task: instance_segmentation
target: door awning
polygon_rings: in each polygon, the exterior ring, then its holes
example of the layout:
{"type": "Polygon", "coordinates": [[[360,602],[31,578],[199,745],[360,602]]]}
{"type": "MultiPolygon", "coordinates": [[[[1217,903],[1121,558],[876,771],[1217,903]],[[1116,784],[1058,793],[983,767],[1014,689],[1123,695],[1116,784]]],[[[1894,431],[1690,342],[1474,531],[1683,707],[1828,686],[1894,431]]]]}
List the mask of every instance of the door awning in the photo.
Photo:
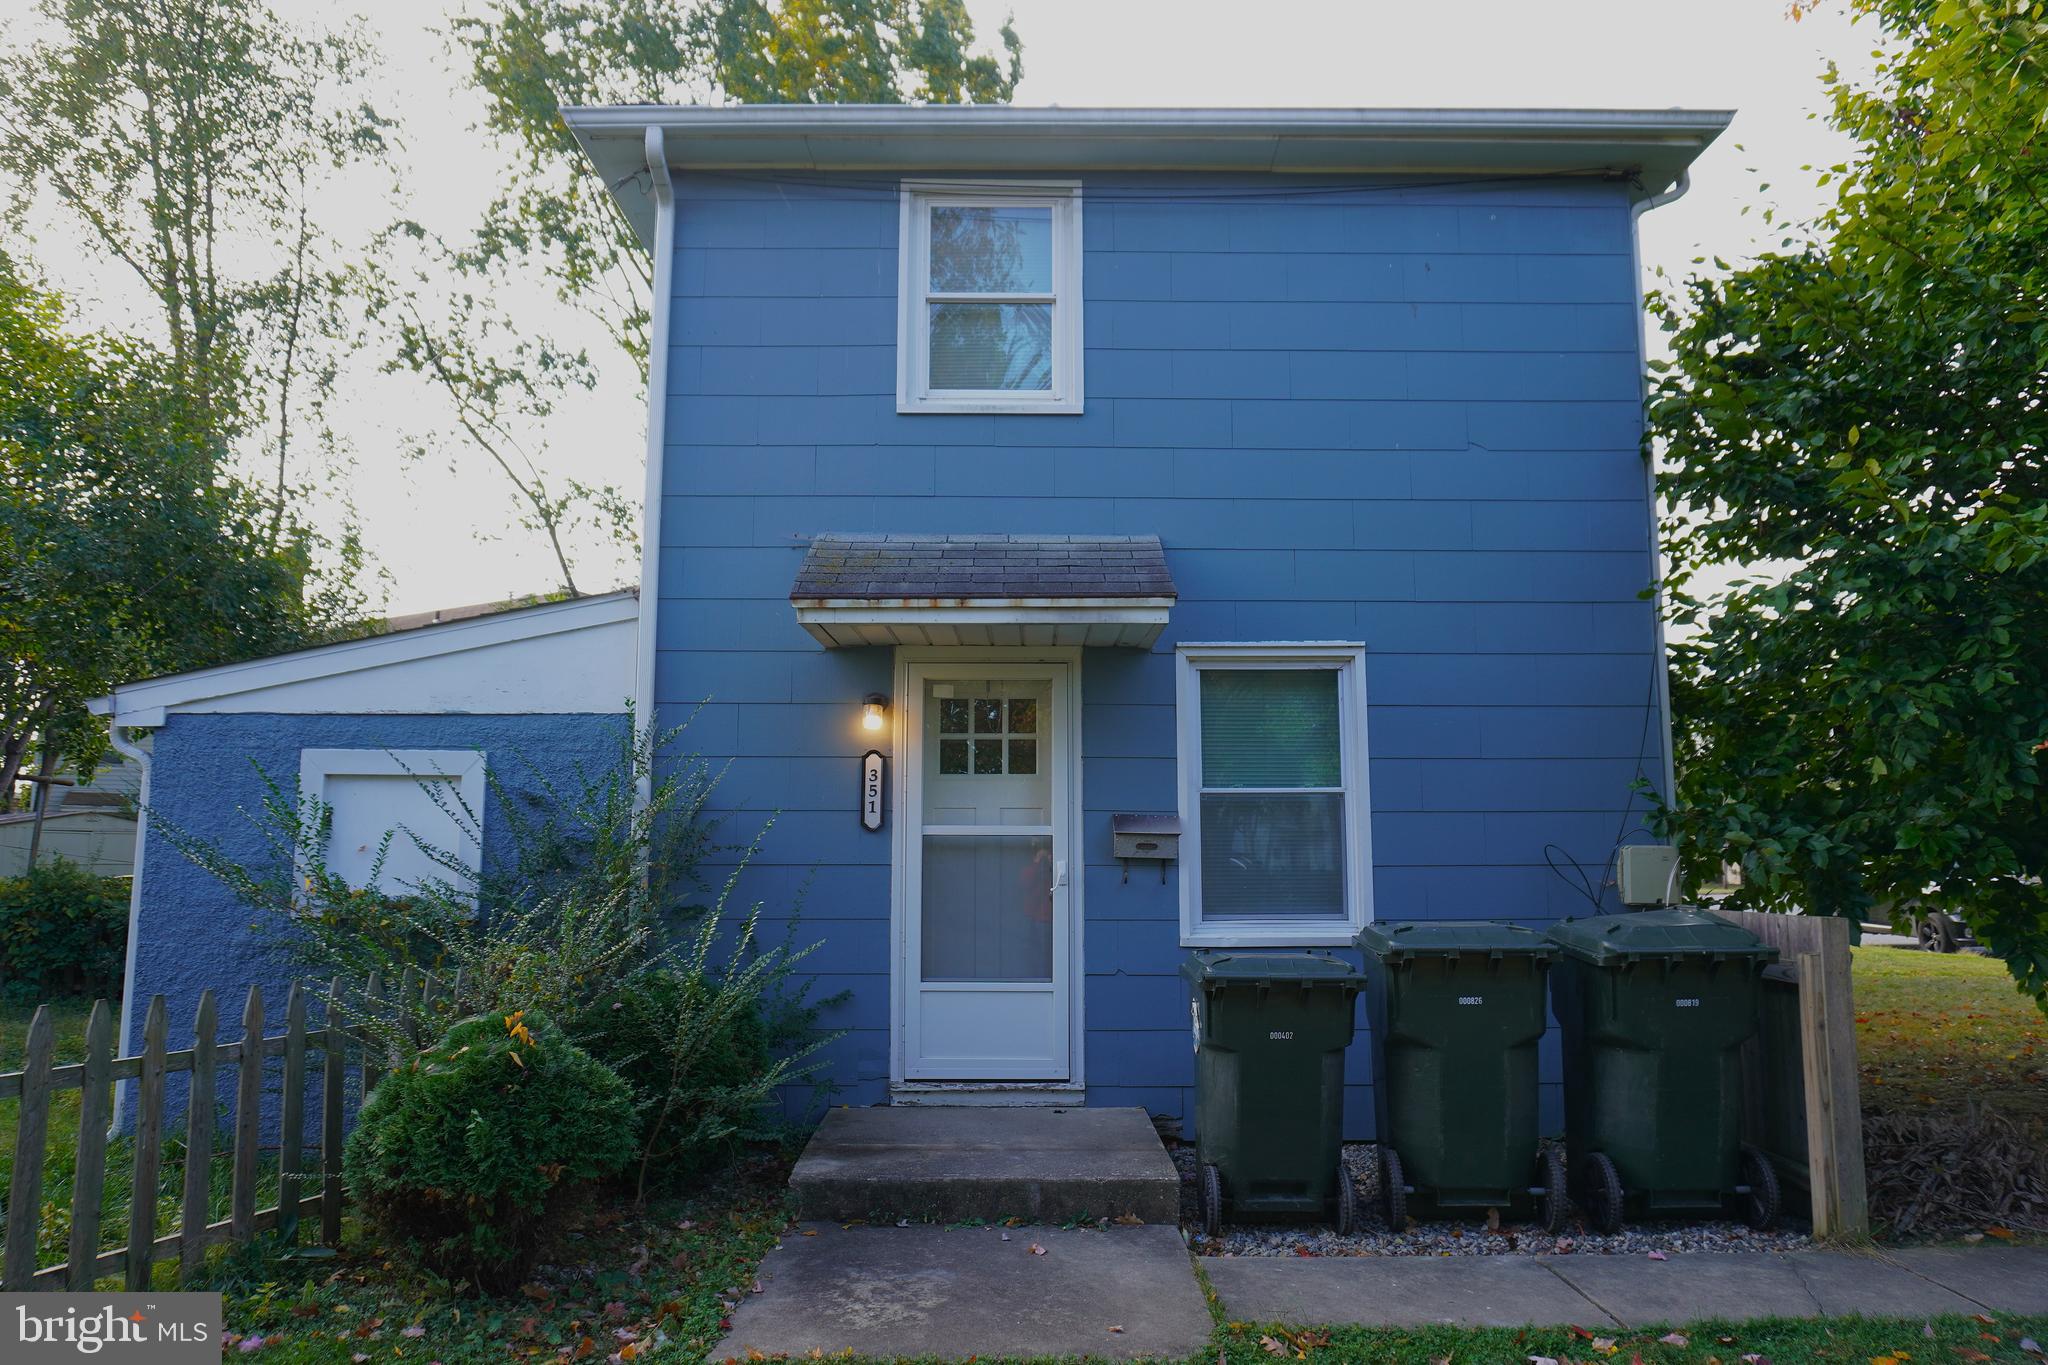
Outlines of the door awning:
{"type": "Polygon", "coordinates": [[[1064,536],[821,534],[813,539],[790,594],[800,624],[826,648],[897,644],[1150,646],[1159,639],[1177,595],[1156,536],[1064,536]]]}

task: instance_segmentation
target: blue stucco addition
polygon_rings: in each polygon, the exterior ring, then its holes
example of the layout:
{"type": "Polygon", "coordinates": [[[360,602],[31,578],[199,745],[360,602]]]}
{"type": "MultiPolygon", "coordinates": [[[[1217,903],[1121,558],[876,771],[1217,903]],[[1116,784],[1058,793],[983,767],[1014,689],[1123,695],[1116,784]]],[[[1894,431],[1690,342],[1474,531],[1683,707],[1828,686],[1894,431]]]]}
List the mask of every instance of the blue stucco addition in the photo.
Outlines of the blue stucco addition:
{"type": "MultiPolygon", "coordinates": [[[[1538,925],[1593,908],[1545,864],[1572,858],[1596,878],[1645,813],[1634,783],[1662,772],[1650,525],[1640,427],[1640,356],[1628,186],[1595,178],[1361,183],[1280,177],[1089,176],[1083,180],[1086,409],[1080,416],[899,415],[895,406],[898,187],[878,176],[679,175],[672,333],[657,349],[667,391],[656,704],[665,725],[694,712],[689,747],[731,766],[719,802],[743,832],[780,812],[741,888],[781,918],[801,900],[822,988],[849,994],[823,1021],[847,1032],[828,1052],[839,1103],[883,1100],[889,1075],[889,835],[862,832],[854,815],[858,700],[893,683],[889,649],[825,651],[797,626],[787,596],[807,536],[822,532],[1159,534],[1182,597],[1153,651],[1089,650],[1082,669],[1087,1100],[1192,1117],[1175,881],[1121,874],[1109,854],[1110,813],[1176,808],[1173,646],[1182,641],[1357,640],[1367,645],[1374,900],[1379,919],[1504,917],[1538,925]]],[[[1347,1131],[1371,1135],[1369,1048],[1351,1050],[1347,1131]]],[[[1556,1049],[1546,1048],[1546,1114],[1558,1122],[1556,1049]]]]}
{"type": "MultiPolygon", "coordinates": [[[[149,815],[152,826],[144,859],[131,996],[134,1002],[127,1052],[140,1053],[143,1020],[152,994],[166,997],[170,1049],[190,1047],[199,997],[207,988],[215,991],[221,1043],[239,1038],[248,989],[261,987],[269,1032],[283,1031],[288,987],[301,975],[255,912],[161,836],[166,823],[252,866],[269,866],[277,856],[264,831],[265,776],[289,793],[297,786],[301,751],[308,748],[481,750],[494,777],[482,810],[486,865],[508,854],[506,800],[527,804],[533,816],[545,811],[540,774],[560,783],[579,770],[593,775],[618,762],[625,733],[625,715],[172,714],[153,737],[149,815]]],[[[167,1115],[174,1125],[183,1111],[183,1077],[172,1077],[167,1115]]],[[[266,1103],[266,1131],[275,1131],[275,1093],[266,1103]]],[[[280,1078],[267,1076],[273,1092],[280,1078]]]]}

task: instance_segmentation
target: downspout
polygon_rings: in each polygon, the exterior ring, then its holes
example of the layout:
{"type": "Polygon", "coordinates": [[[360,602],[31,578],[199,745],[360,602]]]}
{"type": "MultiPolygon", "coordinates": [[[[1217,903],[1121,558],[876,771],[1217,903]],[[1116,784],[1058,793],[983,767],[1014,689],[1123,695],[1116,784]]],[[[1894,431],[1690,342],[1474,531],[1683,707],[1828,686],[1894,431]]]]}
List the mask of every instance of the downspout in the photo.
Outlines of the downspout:
{"type": "MultiPolygon", "coordinates": [[[[1666,624],[1663,614],[1665,599],[1662,583],[1664,564],[1659,536],[1655,453],[1645,450],[1644,470],[1651,564],[1659,586],[1653,598],[1656,702],[1662,719],[1662,795],[1666,805],[1676,805],[1675,763],[1666,624]]],[[[1643,214],[1681,199],[1691,189],[1689,168],[1682,172],[1670,189],[1635,202],[1631,208],[1631,252],[1632,276],[1638,287],[1636,314],[1642,397],[1646,412],[1650,384],[1647,366],[1647,314],[1642,301],[1644,296],[1639,223],[1643,214]]]]}
{"type": "MultiPolygon", "coordinates": [[[[655,680],[670,344],[670,324],[675,227],[674,189],[661,127],[649,125],[644,134],[645,159],[656,209],[648,362],[644,508],[634,691],[634,724],[655,735],[655,680]]],[[[651,799],[651,776],[643,773],[636,786],[636,797],[643,809],[651,799]]]]}
{"type": "MultiPolygon", "coordinates": [[[[139,766],[135,840],[131,872],[131,891],[124,959],[123,984],[117,1052],[130,1046],[136,995],[136,961],[151,794],[151,751],[135,743],[120,718],[118,690],[109,702],[109,735],[111,747],[139,766]]],[[[119,1134],[126,1120],[130,1081],[124,1079],[117,1082],[110,1122],[110,1133],[119,1134]]]]}

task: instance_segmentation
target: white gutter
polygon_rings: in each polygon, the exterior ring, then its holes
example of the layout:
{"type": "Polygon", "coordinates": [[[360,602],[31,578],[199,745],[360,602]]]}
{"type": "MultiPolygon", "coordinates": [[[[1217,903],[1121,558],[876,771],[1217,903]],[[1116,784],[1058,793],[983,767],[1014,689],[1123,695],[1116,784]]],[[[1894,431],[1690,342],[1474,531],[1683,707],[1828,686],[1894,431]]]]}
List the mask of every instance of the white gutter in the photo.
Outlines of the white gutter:
{"type": "MultiPolygon", "coordinates": [[[[1662,585],[1664,565],[1659,537],[1655,452],[1645,451],[1644,466],[1652,570],[1658,575],[1658,588],[1653,598],[1657,704],[1662,720],[1663,798],[1667,805],[1677,805],[1666,622],[1664,618],[1665,596],[1662,585]]],[[[1642,214],[1680,199],[1691,189],[1689,167],[1669,190],[1638,201],[1631,206],[1631,243],[1632,277],[1639,287],[1636,314],[1642,395],[1646,406],[1650,385],[1647,363],[1647,313],[1642,305],[1643,285],[1639,225],[1642,214]]]]}
{"type": "MultiPolygon", "coordinates": [[[[151,752],[133,742],[124,723],[110,716],[109,733],[111,747],[138,764],[140,777],[137,795],[137,816],[131,874],[131,891],[124,958],[123,987],[116,1055],[130,1046],[135,1009],[136,953],[138,942],[151,796],[151,752]]],[[[123,1124],[130,1081],[124,1079],[117,1082],[109,1128],[110,1134],[119,1132],[123,1124]]],[[[114,711],[118,712],[118,700],[112,699],[114,711]]]]}
{"type": "MultiPolygon", "coordinates": [[[[670,324],[675,226],[674,190],[662,129],[651,124],[644,131],[644,155],[656,212],[652,245],[653,266],[647,382],[646,461],[633,723],[654,734],[656,657],[666,438],[666,422],[671,341],[670,324]]],[[[651,799],[651,777],[641,777],[636,795],[643,806],[651,799]]]]}

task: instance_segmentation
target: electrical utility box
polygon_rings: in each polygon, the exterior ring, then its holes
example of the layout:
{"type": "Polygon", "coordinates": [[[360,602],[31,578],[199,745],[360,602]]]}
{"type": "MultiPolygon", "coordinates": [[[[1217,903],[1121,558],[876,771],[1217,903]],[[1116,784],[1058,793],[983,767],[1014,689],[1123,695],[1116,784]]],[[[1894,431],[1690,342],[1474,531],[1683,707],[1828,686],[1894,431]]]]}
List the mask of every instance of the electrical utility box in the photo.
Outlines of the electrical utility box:
{"type": "Polygon", "coordinates": [[[1659,906],[1673,903],[1676,892],[1677,851],[1673,846],[1659,844],[1628,844],[1617,851],[1617,893],[1622,904],[1634,907],[1659,906]]]}

